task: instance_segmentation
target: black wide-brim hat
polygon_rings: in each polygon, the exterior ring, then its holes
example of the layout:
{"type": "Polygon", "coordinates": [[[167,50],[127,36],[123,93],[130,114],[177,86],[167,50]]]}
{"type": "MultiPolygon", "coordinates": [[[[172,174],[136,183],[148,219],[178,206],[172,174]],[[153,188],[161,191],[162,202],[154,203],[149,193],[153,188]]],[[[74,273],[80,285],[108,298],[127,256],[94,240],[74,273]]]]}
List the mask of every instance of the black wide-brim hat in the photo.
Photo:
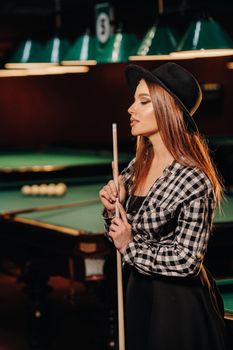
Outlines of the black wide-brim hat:
{"type": "Polygon", "coordinates": [[[162,65],[152,71],[147,70],[140,66],[133,64],[128,65],[125,72],[127,81],[129,86],[134,94],[136,89],[139,82],[143,79],[150,82],[159,84],[162,87],[173,97],[183,111],[188,131],[193,132],[198,132],[197,126],[192,117],[194,113],[200,105],[202,98],[202,94],[201,89],[199,84],[192,74],[185,69],[179,65],[174,63],[169,62],[162,65]]]}

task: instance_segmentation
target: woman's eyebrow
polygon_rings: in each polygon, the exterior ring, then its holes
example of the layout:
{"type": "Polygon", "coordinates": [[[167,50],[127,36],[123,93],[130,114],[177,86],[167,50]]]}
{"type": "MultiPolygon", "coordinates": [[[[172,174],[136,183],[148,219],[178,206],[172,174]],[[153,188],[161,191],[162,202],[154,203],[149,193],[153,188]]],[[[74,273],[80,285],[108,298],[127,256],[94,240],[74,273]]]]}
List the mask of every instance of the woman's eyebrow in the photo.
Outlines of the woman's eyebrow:
{"type": "MultiPolygon", "coordinates": [[[[150,95],[146,93],[140,93],[139,92],[138,97],[150,97],[150,95]]],[[[136,98],[136,96],[133,97],[136,98]]]]}

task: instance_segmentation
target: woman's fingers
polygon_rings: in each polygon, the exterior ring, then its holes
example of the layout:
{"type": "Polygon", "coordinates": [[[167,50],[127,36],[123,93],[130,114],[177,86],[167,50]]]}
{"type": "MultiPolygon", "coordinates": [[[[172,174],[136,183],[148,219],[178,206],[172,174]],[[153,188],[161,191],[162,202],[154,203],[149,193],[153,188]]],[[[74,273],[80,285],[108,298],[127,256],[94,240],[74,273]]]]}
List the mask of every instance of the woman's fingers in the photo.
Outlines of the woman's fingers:
{"type": "Polygon", "coordinates": [[[111,211],[115,211],[115,203],[111,198],[106,190],[103,187],[103,189],[99,191],[99,196],[102,203],[107,210],[111,211]]]}
{"type": "MultiPolygon", "coordinates": [[[[102,203],[108,210],[113,211],[115,210],[116,201],[118,197],[117,189],[113,180],[110,180],[99,192],[99,196],[102,203]]],[[[119,176],[119,188],[120,196],[119,200],[124,201],[125,199],[125,190],[124,186],[122,182],[122,178],[123,177],[119,176]]]]}
{"type": "Polygon", "coordinates": [[[125,211],[123,207],[119,201],[117,204],[119,211],[121,217],[123,222],[126,223],[128,223],[127,216],[125,211]]]}
{"type": "Polygon", "coordinates": [[[107,191],[103,188],[99,193],[100,199],[103,199],[109,202],[110,202],[110,198],[111,199],[107,191]]]}
{"type": "Polygon", "coordinates": [[[115,189],[111,183],[109,182],[108,184],[104,186],[100,192],[99,192],[101,196],[108,200],[112,203],[116,201],[116,191],[114,191],[115,189]]]}
{"type": "MultiPolygon", "coordinates": [[[[110,180],[103,188],[106,193],[105,198],[110,199],[114,202],[115,202],[118,196],[118,194],[116,186],[114,181],[112,180],[110,180]]],[[[122,180],[122,176],[119,176],[119,180],[118,185],[120,198],[119,199],[120,201],[124,201],[125,197],[125,190],[124,185],[122,180]]]]}
{"type": "Polygon", "coordinates": [[[110,180],[108,183],[109,188],[108,188],[112,196],[113,195],[116,199],[117,195],[117,190],[115,184],[113,180],[110,180]]]}
{"type": "Polygon", "coordinates": [[[111,222],[113,224],[117,226],[120,226],[122,224],[122,220],[119,218],[114,217],[111,222]]]}
{"type": "MultiPolygon", "coordinates": [[[[128,222],[124,222],[122,218],[116,218],[112,219],[111,224],[109,228],[109,232],[108,233],[112,240],[116,248],[123,254],[124,250],[127,245],[132,239],[132,230],[131,226],[128,222]]],[[[123,218],[124,216],[124,211],[125,210],[121,211],[123,218]]]]}
{"type": "Polygon", "coordinates": [[[109,226],[110,231],[114,232],[115,233],[116,233],[122,230],[124,227],[122,220],[119,218],[116,218],[112,219],[110,227],[109,226]]]}

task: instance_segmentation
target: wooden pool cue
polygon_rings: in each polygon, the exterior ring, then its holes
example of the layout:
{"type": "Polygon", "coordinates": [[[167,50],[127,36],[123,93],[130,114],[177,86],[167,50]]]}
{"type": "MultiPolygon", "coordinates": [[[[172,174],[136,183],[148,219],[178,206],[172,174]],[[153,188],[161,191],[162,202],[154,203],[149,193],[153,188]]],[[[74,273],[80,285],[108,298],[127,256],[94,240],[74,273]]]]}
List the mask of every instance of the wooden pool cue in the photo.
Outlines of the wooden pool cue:
{"type": "Polygon", "coordinates": [[[0,216],[5,217],[13,217],[20,214],[23,214],[35,212],[46,211],[60,209],[68,208],[78,206],[92,205],[93,204],[99,203],[99,199],[95,199],[91,200],[83,201],[67,203],[58,205],[53,205],[45,206],[33,207],[16,210],[6,210],[1,212],[0,215],[0,216]]]}
{"type": "MultiPolygon", "coordinates": [[[[117,252],[117,280],[118,302],[118,330],[119,346],[119,350],[125,350],[125,343],[124,320],[123,297],[122,269],[122,264],[120,251],[116,250],[117,252]]],[[[118,157],[117,134],[117,126],[114,122],[112,125],[113,148],[113,177],[114,181],[117,191],[118,196],[117,196],[115,212],[115,217],[119,218],[119,210],[117,206],[117,204],[119,201],[119,190],[118,177],[119,173],[118,168],[118,157]]]]}

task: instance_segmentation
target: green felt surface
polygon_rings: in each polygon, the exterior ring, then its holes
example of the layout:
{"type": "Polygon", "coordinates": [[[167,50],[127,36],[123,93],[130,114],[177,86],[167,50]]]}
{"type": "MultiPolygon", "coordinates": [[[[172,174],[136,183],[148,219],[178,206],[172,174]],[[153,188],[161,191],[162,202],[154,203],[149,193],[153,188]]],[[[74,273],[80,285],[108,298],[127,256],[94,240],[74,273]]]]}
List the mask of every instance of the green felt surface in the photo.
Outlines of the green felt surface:
{"type": "Polygon", "coordinates": [[[233,145],[233,135],[228,135],[226,136],[217,136],[207,137],[208,140],[211,145],[219,145],[224,146],[233,145]]]}
{"type": "Polygon", "coordinates": [[[224,303],[224,307],[225,311],[226,311],[232,314],[233,316],[233,290],[230,294],[230,292],[227,292],[221,293],[224,303]]]}
{"type": "MultiPolygon", "coordinates": [[[[23,196],[19,190],[10,190],[1,192],[0,201],[0,211],[7,210],[12,210],[42,206],[53,205],[58,205],[73,202],[98,199],[98,193],[99,191],[105,183],[96,183],[87,185],[82,184],[69,186],[65,195],[61,197],[47,196],[40,197],[38,196],[23,196]]],[[[77,207],[41,212],[36,212],[28,214],[22,214],[19,216],[47,223],[72,228],[84,230],[89,232],[98,233],[104,232],[103,223],[101,214],[102,210],[102,203],[98,203],[92,205],[77,207]]]]}
{"type": "MultiPolygon", "coordinates": [[[[103,179],[97,183],[91,183],[87,184],[83,183],[78,184],[68,185],[68,189],[65,195],[61,197],[47,196],[23,196],[20,191],[20,189],[10,189],[0,191],[0,212],[7,210],[13,210],[41,206],[54,205],[86,200],[98,199],[98,193],[100,189],[107,181],[103,179]]],[[[41,221],[68,227],[90,230],[94,232],[99,232],[103,230],[101,211],[102,207],[100,203],[86,207],[80,207],[55,210],[48,212],[43,212],[31,213],[26,215],[21,214],[21,216],[34,219],[41,221]]],[[[214,217],[214,222],[228,222],[233,221],[233,198],[231,197],[228,203],[224,205],[225,217],[218,214],[214,217]]]]}
{"type": "Polygon", "coordinates": [[[227,278],[229,279],[225,279],[217,280],[216,282],[221,294],[222,298],[223,298],[224,306],[225,311],[226,311],[232,314],[233,316],[233,278],[227,278]]]}
{"type": "Polygon", "coordinates": [[[216,280],[216,283],[220,291],[222,298],[223,298],[224,306],[224,310],[233,315],[233,278],[228,278],[224,279],[216,280]]]}
{"type": "Polygon", "coordinates": [[[224,286],[232,286],[232,290],[233,288],[233,278],[225,278],[227,279],[222,279],[216,280],[216,282],[219,287],[224,286]]]}
{"type": "Polygon", "coordinates": [[[221,214],[218,209],[214,217],[214,222],[217,223],[222,223],[233,222],[233,195],[226,197],[226,201],[223,201],[222,204],[222,210],[221,214]]]}
{"type": "MultiPolygon", "coordinates": [[[[62,166],[66,167],[68,166],[104,164],[111,164],[112,156],[111,152],[96,152],[86,151],[62,150],[53,150],[55,151],[37,152],[0,152],[0,170],[4,171],[8,171],[16,169],[21,169],[30,168],[34,166],[62,166]]],[[[127,161],[131,159],[130,154],[125,154],[121,153],[123,154],[119,154],[119,161],[127,161]]]]}

